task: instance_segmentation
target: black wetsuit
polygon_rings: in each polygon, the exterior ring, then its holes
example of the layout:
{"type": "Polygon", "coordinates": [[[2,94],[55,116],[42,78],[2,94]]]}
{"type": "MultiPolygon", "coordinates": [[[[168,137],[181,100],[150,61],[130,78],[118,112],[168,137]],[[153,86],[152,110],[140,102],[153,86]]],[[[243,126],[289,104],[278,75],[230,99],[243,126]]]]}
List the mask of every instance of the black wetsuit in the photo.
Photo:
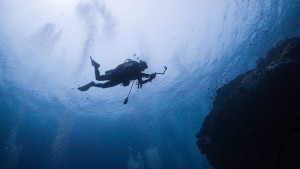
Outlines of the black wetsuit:
{"type": "Polygon", "coordinates": [[[128,86],[131,80],[138,80],[139,84],[143,84],[149,81],[147,80],[143,81],[142,78],[146,78],[150,77],[150,75],[142,72],[141,68],[138,62],[131,60],[127,60],[126,62],[122,64],[117,66],[116,68],[112,70],[106,71],[105,75],[100,75],[99,69],[95,67],[95,76],[96,80],[100,81],[104,81],[108,80],[108,82],[95,84],[95,87],[99,87],[104,88],[112,87],[122,83],[124,87],[125,86],[128,86]]]}

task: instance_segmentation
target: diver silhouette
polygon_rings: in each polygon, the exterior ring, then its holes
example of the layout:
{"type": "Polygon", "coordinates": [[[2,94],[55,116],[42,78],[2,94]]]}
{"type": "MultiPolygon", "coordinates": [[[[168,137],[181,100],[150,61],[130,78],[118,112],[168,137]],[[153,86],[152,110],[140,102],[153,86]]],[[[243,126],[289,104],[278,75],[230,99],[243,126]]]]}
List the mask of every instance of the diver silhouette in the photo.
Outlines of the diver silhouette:
{"type": "MultiPolygon", "coordinates": [[[[104,75],[100,75],[100,71],[99,70],[100,64],[99,64],[90,57],[92,66],[94,67],[95,73],[95,79],[99,81],[108,81],[104,83],[96,83],[93,81],[83,86],[76,88],[81,91],[86,91],[91,87],[107,88],[116,86],[117,85],[122,84],[124,87],[129,85],[131,80],[138,80],[138,88],[142,88],[142,85],[148,82],[151,82],[156,76],[156,74],[163,74],[161,73],[154,73],[150,74],[142,73],[144,70],[148,68],[147,63],[144,61],[140,60],[140,62],[135,61],[130,59],[127,59],[124,63],[119,65],[114,69],[106,71],[104,75]],[[145,80],[141,78],[149,78],[145,80]]],[[[166,66],[165,69],[166,71],[166,66]]]]}

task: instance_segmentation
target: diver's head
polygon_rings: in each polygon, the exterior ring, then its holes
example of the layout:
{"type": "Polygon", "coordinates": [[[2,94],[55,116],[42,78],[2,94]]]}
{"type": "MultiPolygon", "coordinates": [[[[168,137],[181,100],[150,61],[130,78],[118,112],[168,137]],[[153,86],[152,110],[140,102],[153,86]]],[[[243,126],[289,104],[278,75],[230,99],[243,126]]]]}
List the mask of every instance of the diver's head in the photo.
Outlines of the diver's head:
{"type": "Polygon", "coordinates": [[[142,70],[143,71],[148,68],[147,63],[144,61],[140,60],[140,63],[139,63],[142,70]]]}

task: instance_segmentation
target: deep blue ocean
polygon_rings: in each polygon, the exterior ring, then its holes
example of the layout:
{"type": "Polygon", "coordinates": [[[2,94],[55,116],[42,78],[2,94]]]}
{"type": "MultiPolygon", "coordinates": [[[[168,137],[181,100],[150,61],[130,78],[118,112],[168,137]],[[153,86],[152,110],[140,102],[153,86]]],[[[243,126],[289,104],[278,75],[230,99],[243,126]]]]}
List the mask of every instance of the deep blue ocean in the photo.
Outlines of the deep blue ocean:
{"type": "Polygon", "coordinates": [[[152,0],[154,1],[138,0],[119,1],[89,0],[44,1],[32,0],[23,1],[15,0],[0,0],[0,169],[200,169],[211,168],[196,145],[196,136],[204,119],[209,112],[217,89],[242,73],[255,67],[257,59],[265,56],[270,48],[274,47],[280,40],[293,37],[300,37],[300,0],[294,0],[152,0]],[[106,89],[92,88],[85,92],[78,91],[77,87],[95,80],[89,56],[101,64],[100,73],[113,68],[128,58],[136,60],[141,59],[146,61],[149,67],[145,73],[162,72],[165,65],[169,68],[164,75],[159,75],[150,83],[145,84],[141,90],[133,86],[128,104],[122,104],[130,89],[130,85],[126,87],[120,86],[106,89]]]}

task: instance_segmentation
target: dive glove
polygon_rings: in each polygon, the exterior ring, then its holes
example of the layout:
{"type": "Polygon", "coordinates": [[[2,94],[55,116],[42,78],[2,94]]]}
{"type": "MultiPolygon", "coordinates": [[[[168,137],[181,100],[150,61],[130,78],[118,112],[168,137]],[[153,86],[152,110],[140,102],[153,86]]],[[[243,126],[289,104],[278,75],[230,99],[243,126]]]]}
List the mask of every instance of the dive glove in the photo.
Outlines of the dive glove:
{"type": "Polygon", "coordinates": [[[154,74],[150,74],[150,78],[151,80],[155,78],[156,77],[156,73],[152,73],[154,74]]]}

